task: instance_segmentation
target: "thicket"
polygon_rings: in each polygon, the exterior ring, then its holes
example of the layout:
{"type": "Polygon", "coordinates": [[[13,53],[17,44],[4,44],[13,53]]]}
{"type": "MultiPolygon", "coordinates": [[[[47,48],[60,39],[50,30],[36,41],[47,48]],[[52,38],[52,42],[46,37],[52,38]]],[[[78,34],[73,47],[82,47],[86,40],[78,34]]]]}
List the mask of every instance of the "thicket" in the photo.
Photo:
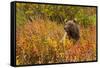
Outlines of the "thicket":
{"type": "Polygon", "coordinates": [[[17,13],[16,11],[17,15],[16,13],[17,19],[17,25],[22,25],[26,23],[27,22],[28,22],[38,19],[48,20],[49,19],[50,21],[54,21],[60,24],[64,24],[64,20],[67,19],[67,20],[72,19],[77,19],[77,23],[78,23],[83,26],[86,27],[87,27],[92,24],[95,24],[96,22],[96,8],[94,7],[88,7],[76,6],[60,5],[53,5],[43,4],[39,4],[23,3],[17,3],[16,5],[16,9],[17,13]]]}

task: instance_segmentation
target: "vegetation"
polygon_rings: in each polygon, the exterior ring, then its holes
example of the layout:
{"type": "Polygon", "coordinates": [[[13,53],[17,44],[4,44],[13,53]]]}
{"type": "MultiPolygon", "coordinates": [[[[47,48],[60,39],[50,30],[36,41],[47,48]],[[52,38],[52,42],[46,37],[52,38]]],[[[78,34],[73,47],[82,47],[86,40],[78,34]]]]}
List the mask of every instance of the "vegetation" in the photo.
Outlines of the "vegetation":
{"type": "Polygon", "coordinates": [[[21,3],[17,3],[16,6],[16,29],[16,63],[17,65],[34,64],[42,64],[57,63],[74,62],[87,61],[91,61],[96,60],[96,8],[94,7],[84,7],[76,6],[58,5],[47,5],[41,4],[21,3]],[[64,34],[64,20],[67,19],[72,19],[76,18],[80,27],[80,37],[79,41],[75,44],[72,43],[72,40],[70,40],[67,38],[62,42],[64,43],[60,42],[64,34]]]}

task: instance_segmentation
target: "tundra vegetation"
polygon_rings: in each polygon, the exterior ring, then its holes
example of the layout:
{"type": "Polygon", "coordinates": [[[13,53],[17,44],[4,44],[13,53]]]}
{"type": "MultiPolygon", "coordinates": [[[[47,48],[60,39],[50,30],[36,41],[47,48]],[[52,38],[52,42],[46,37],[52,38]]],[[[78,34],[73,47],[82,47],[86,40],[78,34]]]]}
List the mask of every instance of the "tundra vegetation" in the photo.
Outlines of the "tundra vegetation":
{"type": "Polygon", "coordinates": [[[78,6],[60,5],[41,4],[25,3],[16,3],[16,64],[19,65],[23,65],[40,64],[44,64],[57,63],[74,62],[91,61],[95,61],[96,59],[96,7],[88,7],[78,6]],[[64,28],[64,20],[67,19],[73,19],[76,18],[77,20],[77,24],[79,25],[80,31],[80,38],[76,44],[73,44],[72,41],[67,38],[62,42],[64,43],[60,42],[60,41],[63,36],[65,31],[64,28]]]}

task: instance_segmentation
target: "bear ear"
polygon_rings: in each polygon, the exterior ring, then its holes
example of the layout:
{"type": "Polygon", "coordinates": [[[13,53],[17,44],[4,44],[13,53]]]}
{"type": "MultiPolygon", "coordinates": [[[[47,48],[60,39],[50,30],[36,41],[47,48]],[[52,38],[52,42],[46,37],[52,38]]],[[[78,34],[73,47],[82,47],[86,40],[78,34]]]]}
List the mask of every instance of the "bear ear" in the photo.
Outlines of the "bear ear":
{"type": "Polygon", "coordinates": [[[75,17],[73,21],[76,23],[77,21],[77,19],[75,17]]]}
{"type": "Polygon", "coordinates": [[[65,24],[68,20],[67,17],[64,21],[65,24]]]}

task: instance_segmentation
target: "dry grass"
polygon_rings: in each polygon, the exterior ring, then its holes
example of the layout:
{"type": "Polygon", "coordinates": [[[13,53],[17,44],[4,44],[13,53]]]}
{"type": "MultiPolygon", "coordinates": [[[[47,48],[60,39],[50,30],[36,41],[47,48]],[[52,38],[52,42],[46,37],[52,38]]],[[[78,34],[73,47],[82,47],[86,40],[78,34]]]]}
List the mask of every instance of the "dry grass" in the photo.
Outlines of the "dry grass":
{"type": "Polygon", "coordinates": [[[64,35],[64,31],[63,26],[62,24],[57,24],[54,22],[48,21],[38,20],[36,21],[35,21],[27,23],[23,26],[21,26],[17,27],[16,32],[16,42],[17,40],[16,45],[17,43],[16,48],[16,63],[17,65],[34,64],[41,64],[56,63],[73,62],[87,61],[91,61],[96,60],[96,31],[95,26],[91,26],[87,28],[86,29],[81,27],[80,30],[80,40],[75,44],[72,43],[72,40],[65,39],[65,40],[64,44],[60,42],[59,42],[63,36],[64,35]]]}

